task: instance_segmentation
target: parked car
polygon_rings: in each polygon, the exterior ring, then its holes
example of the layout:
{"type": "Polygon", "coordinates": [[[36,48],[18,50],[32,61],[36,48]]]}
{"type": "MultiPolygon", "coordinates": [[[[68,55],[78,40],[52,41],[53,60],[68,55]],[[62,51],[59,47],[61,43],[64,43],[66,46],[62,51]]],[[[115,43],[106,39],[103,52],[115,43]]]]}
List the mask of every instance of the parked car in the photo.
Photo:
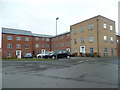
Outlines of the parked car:
{"type": "Polygon", "coordinates": [[[71,55],[68,51],[64,50],[56,50],[58,51],[54,51],[50,56],[50,58],[54,59],[57,58],[65,58],[69,59],[71,56],[71,55]]]}
{"type": "Polygon", "coordinates": [[[32,58],[32,54],[30,53],[26,53],[25,56],[25,58],[32,58]]]}
{"type": "Polygon", "coordinates": [[[49,58],[51,53],[53,52],[47,52],[43,53],[37,54],[37,58],[49,58]]]}

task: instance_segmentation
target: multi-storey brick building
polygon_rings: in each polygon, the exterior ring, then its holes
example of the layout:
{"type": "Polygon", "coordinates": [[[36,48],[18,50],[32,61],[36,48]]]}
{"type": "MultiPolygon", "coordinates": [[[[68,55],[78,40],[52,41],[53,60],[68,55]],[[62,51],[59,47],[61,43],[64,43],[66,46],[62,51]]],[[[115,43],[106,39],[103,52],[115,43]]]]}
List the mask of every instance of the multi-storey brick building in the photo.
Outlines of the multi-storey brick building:
{"type": "Polygon", "coordinates": [[[101,56],[117,56],[117,52],[118,54],[120,51],[120,43],[118,43],[120,38],[118,35],[116,40],[115,22],[114,21],[102,16],[98,15],[99,16],[94,17],[78,23],[70,26],[70,32],[68,32],[55,36],[49,35],[35,34],[29,31],[23,30],[14,29],[6,28],[2,28],[2,58],[9,58],[7,57],[19,58],[24,57],[26,53],[33,53],[31,54],[35,57],[38,53],[43,53],[47,51],[63,50],[67,50],[71,52],[71,54],[76,54],[76,56],[84,56],[88,55],[101,56]],[[117,40],[117,45],[116,43],[117,40]]]}
{"type": "Polygon", "coordinates": [[[71,32],[69,32],[55,36],[49,35],[35,34],[29,31],[23,30],[14,29],[8,28],[2,28],[2,58],[10,58],[8,57],[16,58],[20,58],[24,57],[26,53],[32,53],[33,57],[34,57],[39,53],[45,53],[47,51],[62,50],[66,50],[66,49],[70,50],[70,38],[69,33],[71,32]],[[56,47],[56,43],[58,43],[59,46],[56,47]]]}
{"type": "Polygon", "coordinates": [[[86,53],[92,54],[96,56],[116,56],[116,38],[115,23],[114,21],[99,15],[95,17],[94,17],[78,23],[70,26],[71,43],[71,53],[75,53],[79,56],[86,55],[86,53]]]}

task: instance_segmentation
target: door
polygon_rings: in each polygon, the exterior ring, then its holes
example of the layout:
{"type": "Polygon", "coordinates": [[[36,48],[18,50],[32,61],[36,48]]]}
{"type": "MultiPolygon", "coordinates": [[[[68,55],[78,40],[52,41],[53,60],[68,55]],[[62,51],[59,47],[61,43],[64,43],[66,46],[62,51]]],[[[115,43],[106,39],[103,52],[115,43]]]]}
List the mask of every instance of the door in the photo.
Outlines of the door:
{"type": "Polygon", "coordinates": [[[80,46],[80,53],[85,54],[85,46],[80,46]]]}
{"type": "Polygon", "coordinates": [[[44,53],[44,55],[46,51],[47,50],[43,49],[42,48],[41,53],[44,53]]]}
{"type": "Polygon", "coordinates": [[[21,50],[16,50],[16,54],[18,59],[21,59],[21,50]]]}

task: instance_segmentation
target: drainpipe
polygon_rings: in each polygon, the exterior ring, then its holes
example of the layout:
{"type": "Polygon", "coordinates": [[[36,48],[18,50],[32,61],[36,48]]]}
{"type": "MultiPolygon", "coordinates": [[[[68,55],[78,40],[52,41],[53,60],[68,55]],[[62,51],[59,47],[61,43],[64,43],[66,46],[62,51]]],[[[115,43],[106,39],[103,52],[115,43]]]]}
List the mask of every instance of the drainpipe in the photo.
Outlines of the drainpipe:
{"type": "Polygon", "coordinates": [[[98,22],[98,18],[97,20],[97,47],[98,51],[97,49],[98,53],[98,57],[99,55],[99,31],[98,22]]]}

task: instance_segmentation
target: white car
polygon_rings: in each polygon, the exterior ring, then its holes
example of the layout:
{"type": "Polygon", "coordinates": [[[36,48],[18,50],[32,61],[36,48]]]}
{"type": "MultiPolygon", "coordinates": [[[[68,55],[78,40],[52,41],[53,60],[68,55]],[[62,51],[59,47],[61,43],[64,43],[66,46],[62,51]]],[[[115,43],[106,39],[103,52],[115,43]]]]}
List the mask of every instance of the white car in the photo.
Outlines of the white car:
{"type": "Polygon", "coordinates": [[[37,58],[48,58],[51,53],[52,52],[47,52],[43,53],[37,54],[37,58]]]}

